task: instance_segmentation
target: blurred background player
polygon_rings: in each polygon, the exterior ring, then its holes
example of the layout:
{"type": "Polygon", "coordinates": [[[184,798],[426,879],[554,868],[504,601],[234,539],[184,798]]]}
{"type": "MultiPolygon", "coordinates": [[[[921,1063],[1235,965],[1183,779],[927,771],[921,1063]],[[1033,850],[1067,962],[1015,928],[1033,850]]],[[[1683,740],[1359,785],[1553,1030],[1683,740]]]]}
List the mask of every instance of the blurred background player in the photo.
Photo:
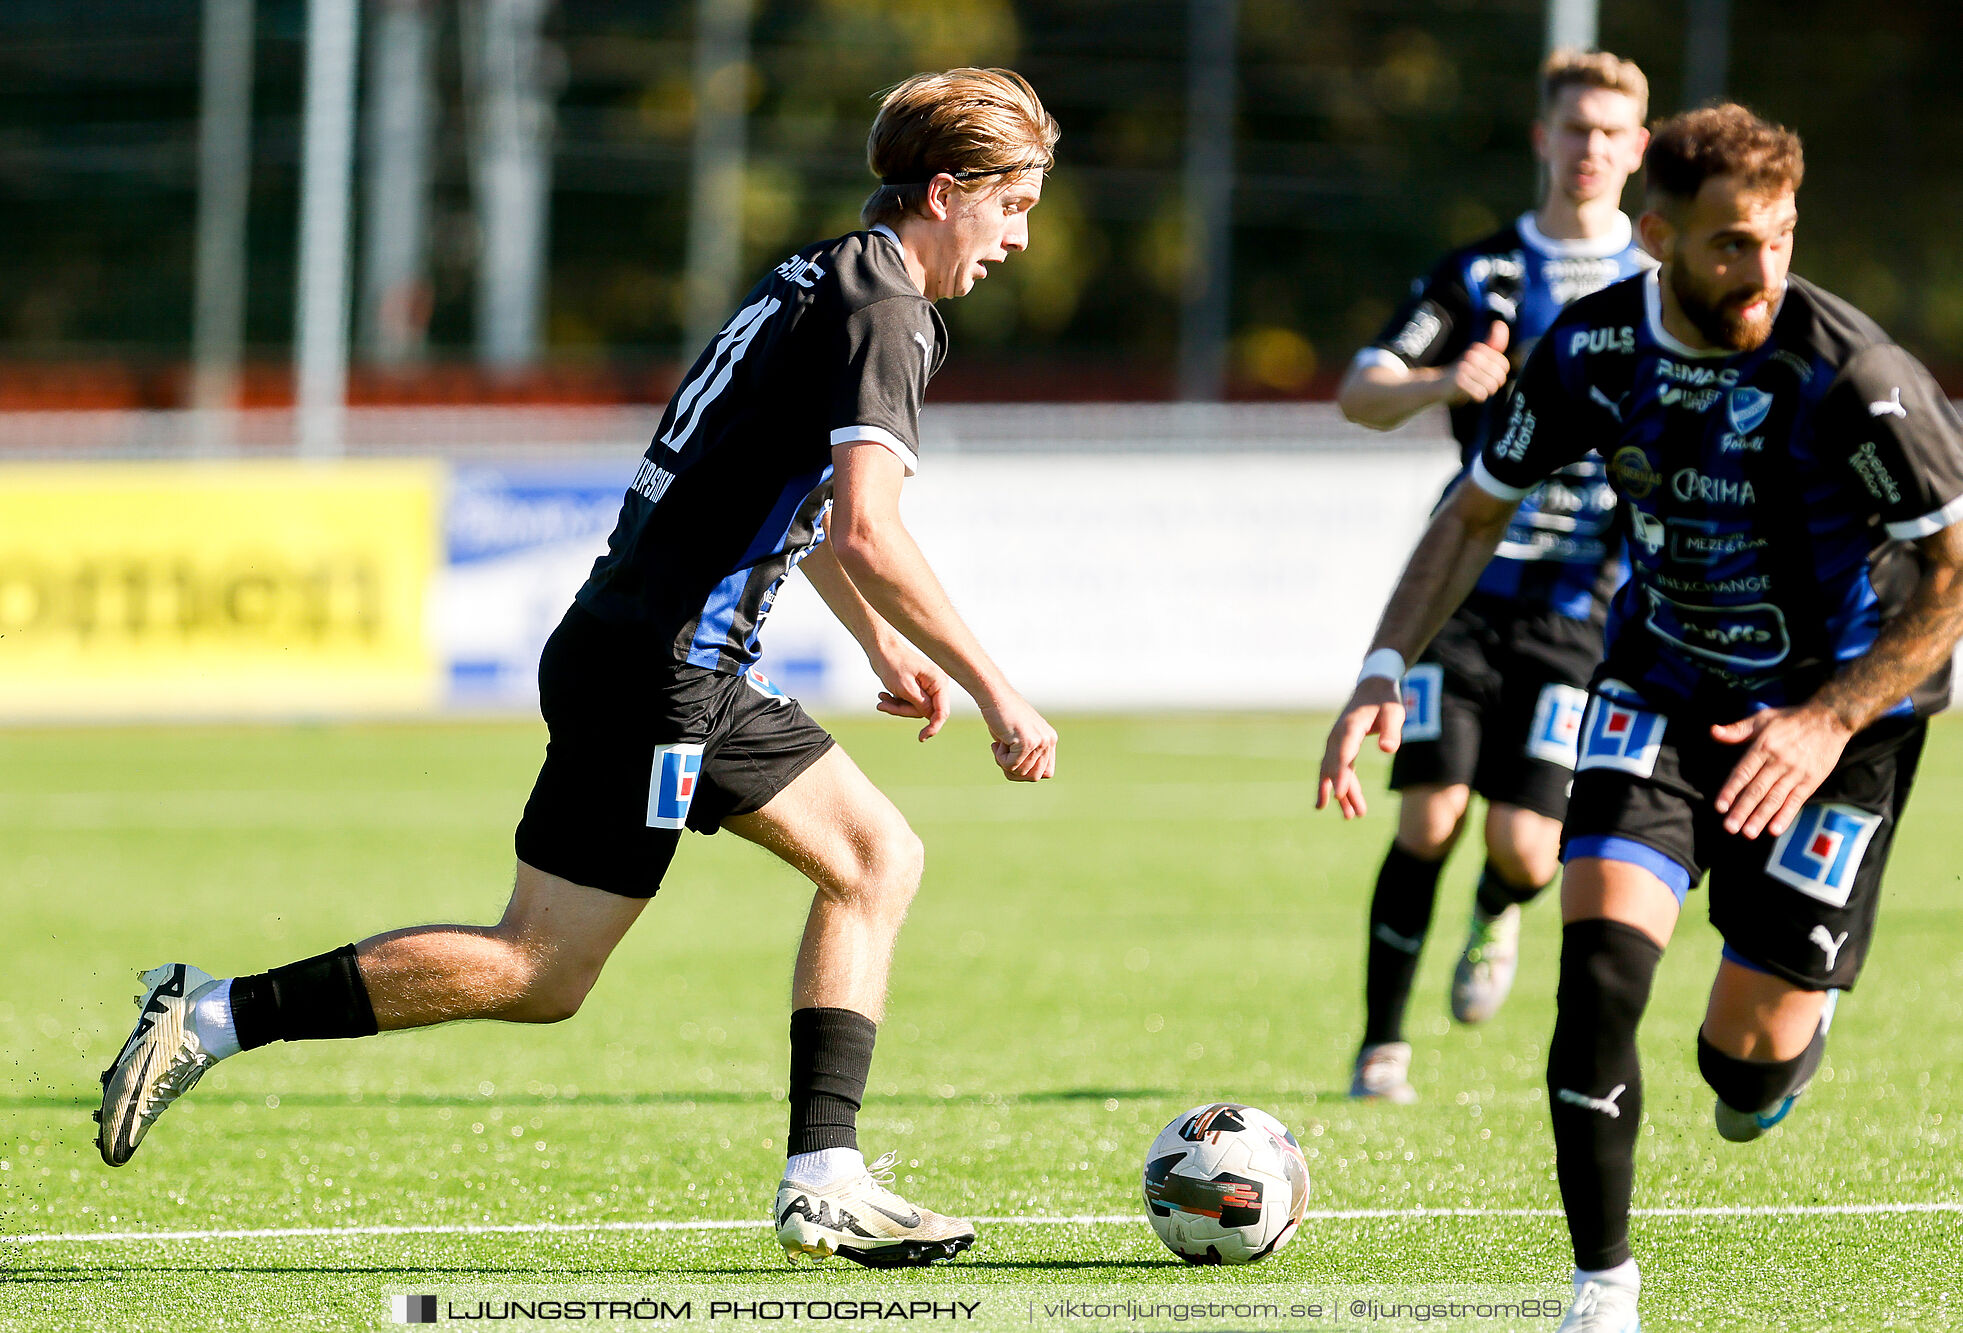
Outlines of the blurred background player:
{"type": "MultiPolygon", "coordinates": [[[[1600,653],[1605,602],[1625,572],[1601,459],[1592,455],[1544,482],[1521,507],[1474,593],[1404,678],[1409,717],[1390,783],[1402,795],[1398,828],[1379,874],[1369,913],[1363,1038],[1353,1070],[1351,1096],[1412,1102],[1403,1016],[1432,914],[1438,877],[1463,827],[1473,790],[1486,798],[1485,857],[1467,940],[1451,986],[1451,1012],[1461,1023],[1483,1022],[1501,1007],[1516,971],[1521,910],[1554,876],[1586,683],[1600,653]]],[[[1604,52],[1556,51],[1543,65],[1532,142],[1545,176],[1540,206],[1494,234],[1446,256],[1416,288],[1376,341],[1356,355],[1339,388],[1338,405],[1349,420],[1386,431],[1435,404],[1445,404],[1466,466],[1485,442],[1513,372],[1565,303],[1632,275],[1646,262],[1619,199],[1646,146],[1647,81],[1636,64],[1604,52]]]]}
{"type": "MultiPolygon", "coordinates": [[[[1636,1333],[1639,1277],[1627,1233],[1643,1108],[1636,1031],[1688,889],[1710,872],[1709,913],[1725,942],[1697,1042],[1700,1073],[1717,1094],[1716,1129],[1727,1141],[1753,1141],[1784,1119],[1820,1064],[1837,994],[1856,983],[1871,943],[1883,872],[1924,745],[1926,717],[1948,701],[1950,661],[1963,627],[1963,425],[1929,372],[1862,312],[1789,273],[1803,165],[1799,138],[1733,104],[1666,120],[1648,148],[1642,239],[1661,271],[1578,302],[1558,319],[1520,376],[1504,432],[1488,442],[1413,554],[1378,628],[1373,654],[1414,654],[1469,589],[1529,489],[1595,445],[1609,456],[1633,568],[1609,615],[1606,658],[1593,683],[1566,828],[1562,964],[1546,1075],[1560,1187],[1574,1248],[1576,1297],[1562,1333],[1636,1333]]],[[[1366,734],[1390,748],[1406,715],[1393,679],[1369,674],[1331,735],[1318,799],[1363,812],[1352,763],[1366,734]]]]}
{"type": "Polygon", "coordinates": [[[788,1254],[841,1255],[879,1268],[952,1257],[973,1242],[974,1226],[905,1203],[862,1160],[855,1135],[896,935],[921,876],[922,847],[902,815],[801,708],[756,671],[761,626],[783,582],[799,564],[860,645],[884,687],[880,710],[925,721],[923,741],[942,727],[956,682],[979,703],[999,766],[1012,781],[1052,776],[1057,735],[1012,687],[965,626],[899,518],[898,494],[918,463],[918,417],[927,384],[946,354],[946,330],[932,302],[966,294],[991,265],[1022,249],[1059,131],[1027,83],[1006,70],[960,69],[910,78],[886,95],[868,139],[868,164],[882,182],[862,211],[868,229],[802,249],[763,279],[695,363],[669,405],[604,554],[542,655],[539,694],[550,737],[544,764],[517,831],[517,886],[498,925],[410,927],[257,975],[217,981],[181,963],[148,972],[140,1022],[105,1075],[98,1145],[111,1166],[126,1163],[157,1116],[222,1058],[277,1040],[343,1038],[470,1018],[552,1023],[575,1013],[613,949],[658,889],[683,830],[729,830],[772,851],[818,885],[792,978],[789,1160],[772,1215],[788,1254]]]}

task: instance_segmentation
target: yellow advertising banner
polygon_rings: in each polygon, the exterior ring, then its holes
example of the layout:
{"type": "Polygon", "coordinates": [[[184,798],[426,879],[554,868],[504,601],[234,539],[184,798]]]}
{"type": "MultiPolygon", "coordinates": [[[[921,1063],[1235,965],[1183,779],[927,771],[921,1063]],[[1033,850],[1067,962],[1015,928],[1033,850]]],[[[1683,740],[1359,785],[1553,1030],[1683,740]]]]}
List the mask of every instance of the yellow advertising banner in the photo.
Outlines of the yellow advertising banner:
{"type": "Polygon", "coordinates": [[[427,628],[426,606],[437,553],[441,465],[424,461],[297,462],[271,461],[0,466],[0,717],[191,717],[389,712],[426,708],[437,703],[439,678],[427,628]]]}

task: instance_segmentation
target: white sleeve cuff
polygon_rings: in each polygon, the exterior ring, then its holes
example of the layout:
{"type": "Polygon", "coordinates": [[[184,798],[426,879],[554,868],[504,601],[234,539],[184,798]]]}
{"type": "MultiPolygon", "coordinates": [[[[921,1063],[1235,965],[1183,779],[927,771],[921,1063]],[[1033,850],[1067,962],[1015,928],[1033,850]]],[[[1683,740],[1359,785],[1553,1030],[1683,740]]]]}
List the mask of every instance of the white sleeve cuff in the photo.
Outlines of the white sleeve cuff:
{"type": "Polygon", "coordinates": [[[1365,658],[1357,678],[1357,685],[1371,678],[1383,678],[1399,684],[1407,669],[1407,665],[1402,655],[1397,650],[1387,647],[1373,650],[1365,658]]]}
{"type": "Polygon", "coordinates": [[[833,430],[830,434],[830,445],[835,446],[856,443],[874,443],[885,447],[901,460],[907,476],[915,475],[918,465],[917,453],[893,433],[879,426],[868,424],[857,424],[833,430]]]}
{"type": "Polygon", "coordinates": [[[1396,354],[1384,348],[1373,346],[1369,346],[1358,351],[1352,359],[1352,366],[1360,368],[1380,366],[1400,372],[1409,371],[1409,365],[1396,354]]]}
{"type": "Polygon", "coordinates": [[[1959,496],[1941,508],[1919,518],[1888,523],[1885,527],[1888,535],[1896,540],[1913,540],[1932,535],[1963,519],[1963,496],[1959,496]]]}
{"type": "Polygon", "coordinates": [[[1471,483],[1490,496],[1503,501],[1516,502],[1525,496],[1530,488],[1510,486],[1493,476],[1487,468],[1482,454],[1474,457],[1470,475],[1471,483]]]}

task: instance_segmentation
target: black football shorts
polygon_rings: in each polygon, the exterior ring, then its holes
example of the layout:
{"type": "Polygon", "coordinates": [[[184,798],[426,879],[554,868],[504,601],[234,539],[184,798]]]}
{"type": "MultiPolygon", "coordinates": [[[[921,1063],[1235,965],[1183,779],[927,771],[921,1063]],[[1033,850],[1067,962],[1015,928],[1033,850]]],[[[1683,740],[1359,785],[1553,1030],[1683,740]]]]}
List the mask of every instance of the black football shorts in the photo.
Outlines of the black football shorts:
{"type": "Polygon", "coordinates": [[[1542,611],[1523,614],[1508,602],[1475,597],[1462,606],[1405,676],[1403,690],[1406,713],[1402,742],[1394,757],[1390,785],[1394,791],[1422,785],[1468,785],[1491,802],[1518,806],[1558,820],[1565,816],[1574,767],[1575,741],[1587,699],[1587,684],[1603,654],[1603,631],[1599,625],[1542,611]]]}
{"type": "Polygon", "coordinates": [[[1782,835],[1751,839],[1727,832],[1713,802],[1746,746],[1721,744],[1709,737],[1708,725],[1649,710],[1627,687],[1606,679],[1597,686],[1584,723],[1574,790],[1564,834],[1563,860],[1592,856],[1631,862],[1655,873],[1682,902],[1689,888],[1709,873],[1709,913],[1725,942],[1725,957],[1811,990],[1852,988],[1872,940],[1884,869],[1922,750],[1927,723],[1912,717],[1882,719],[1851,739],[1836,767],[1782,835]]]}
{"type": "Polygon", "coordinates": [[[575,604],[554,632],[542,652],[539,676],[541,708],[550,733],[545,759],[515,835],[518,859],[556,876],[623,896],[645,898],[656,894],[684,828],[713,835],[725,819],[760,809],[832,748],[834,741],[797,703],[754,670],[738,675],[681,664],[627,627],[611,625],[575,604]]]}

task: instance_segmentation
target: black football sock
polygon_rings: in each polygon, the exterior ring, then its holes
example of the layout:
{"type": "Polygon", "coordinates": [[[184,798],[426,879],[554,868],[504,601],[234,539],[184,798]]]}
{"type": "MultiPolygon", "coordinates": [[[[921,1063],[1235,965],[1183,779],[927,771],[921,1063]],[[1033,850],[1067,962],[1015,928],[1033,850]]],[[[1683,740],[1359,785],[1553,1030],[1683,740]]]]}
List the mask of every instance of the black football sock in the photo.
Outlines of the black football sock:
{"type": "Polygon", "coordinates": [[[1480,912],[1489,918],[1497,917],[1510,906],[1530,902],[1546,888],[1546,884],[1518,886],[1506,880],[1489,860],[1483,870],[1477,887],[1475,901],[1480,912]]]}
{"type": "Polygon", "coordinates": [[[1636,1033],[1663,950],[1643,931],[1620,922],[1592,919],[1568,924],[1563,931],[1555,1028],[1550,1042],[1547,1075],[1559,1184],[1579,1270],[1606,1270],[1629,1258],[1628,1221],[1642,1103],[1636,1033]]]}
{"type": "Polygon", "coordinates": [[[872,1020],[854,1011],[836,1008],[802,1008],[792,1012],[790,1030],[790,1127],[787,1156],[833,1148],[857,1148],[856,1116],[861,1107],[878,1029],[872,1020]]]}
{"type": "Polygon", "coordinates": [[[1759,1113],[1771,1110],[1810,1081],[1822,1061],[1827,1033],[1819,1029],[1803,1052],[1785,1060],[1748,1060],[1728,1055],[1711,1044],[1700,1029],[1698,1040],[1698,1064],[1705,1081],[1726,1105],[1740,1112],[1759,1113]]]}
{"type": "Polygon", "coordinates": [[[371,1001],[356,962],[356,946],[350,943],[330,953],[279,967],[264,973],[233,978],[230,992],[235,1027],[241,1048],[248,1050],[279,1040],[355,1038],[374,1035],[379,1029],[371,1001]]]}
{"type": "Polygon", "coordinates": [[[1368,1045],[1401,1040],[1404,1014],[1423,943],[1430,922],[1443,861],[1424,861],[1393,843],[1379,872],[1370,907],[1366,981],[1366,1018],[1363,1042],[1368,1045]]]}

